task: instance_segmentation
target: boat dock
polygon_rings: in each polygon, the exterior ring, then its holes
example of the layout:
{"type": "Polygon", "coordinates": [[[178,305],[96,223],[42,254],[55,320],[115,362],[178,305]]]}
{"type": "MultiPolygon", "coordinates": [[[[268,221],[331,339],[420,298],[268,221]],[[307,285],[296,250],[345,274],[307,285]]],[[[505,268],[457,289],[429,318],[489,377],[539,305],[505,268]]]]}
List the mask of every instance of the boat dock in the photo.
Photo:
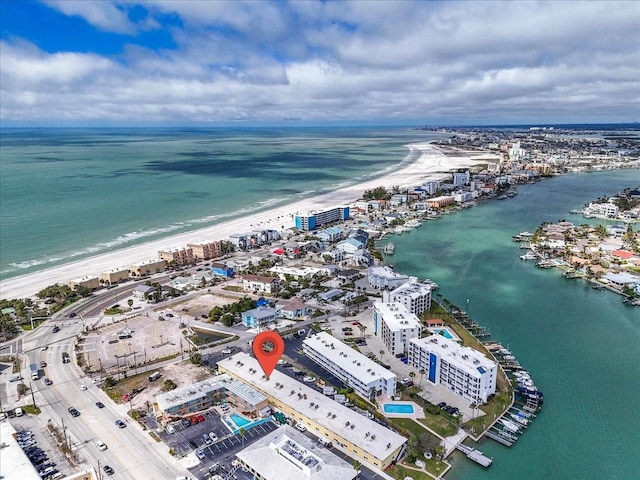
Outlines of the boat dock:
{"type": "Polygon", "coordinates": [[[480,451],[468,446],[462,444],[458,444],[455,448],[462,452],[470,459],[486,468],[492,464],[492,458],[486,456],[480,451]]]}
{"type": "Polygon", "coordinates": [[[390,242],[386,244],[385,245],[383,249],[383,253],[387,255],[393,255],[395,251],[395,244],[391,242],[390,242]]]}

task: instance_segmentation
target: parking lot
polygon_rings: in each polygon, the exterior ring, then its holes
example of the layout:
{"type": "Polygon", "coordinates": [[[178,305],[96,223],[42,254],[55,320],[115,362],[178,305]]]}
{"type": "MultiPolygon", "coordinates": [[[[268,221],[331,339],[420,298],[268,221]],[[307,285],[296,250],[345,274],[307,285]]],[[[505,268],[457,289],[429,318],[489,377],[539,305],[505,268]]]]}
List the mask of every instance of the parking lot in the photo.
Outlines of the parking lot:
{"type": "Polygon", "coordinates": [[[12,425],[16,430],[18,434],[18,442],[25,453],[29,458],[34,467],[39,474],[45,472],[41,477],[45,479],[55,479],[60,478],[69,473],[73,470],[58,448],[50,433],[44,428],[37,418],[26,415],[12,420],[12,425]]]}
{"type": "MultiPolygon", "coordinates": [[[[202,414],[204,420],[197,423],[176,421],[170,424],[176,432],[171,434],[166,431],[158,431],[158,435],[167,446],[175,451],[178,457],[183,457],[189,455],[198,459],[197,465],[190,468],[191,473],[201,479],[207,478],[214,472],[225,477],[232,472],[237,479],[251,479],[251,476],[239,470],[232,465],[236,453],[278,427],[273,421],[266,422],[246,430],[243,434],[233,435],[224,424],[216,411],[212,409],[202,414]],[[214,434],[215,441],[211,440],[210,432],[214,434]]],[[[147,421],[149,428],[157,428],[152,418],[147,421]]]]}

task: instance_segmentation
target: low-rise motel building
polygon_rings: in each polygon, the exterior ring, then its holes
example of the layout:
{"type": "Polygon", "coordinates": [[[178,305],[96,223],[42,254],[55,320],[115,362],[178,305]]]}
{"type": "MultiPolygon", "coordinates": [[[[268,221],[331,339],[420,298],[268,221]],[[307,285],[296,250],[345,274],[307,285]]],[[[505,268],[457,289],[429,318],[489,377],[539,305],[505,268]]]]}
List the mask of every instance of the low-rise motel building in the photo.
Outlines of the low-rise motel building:
{"type": "Polygon", "coordinates": [[[337,207],[322,211],[318,210],[311,211],[304,214],[299,214],[295,215],[295,227],[300,231],[309,231],[314,230],[322,225],[334,222],[348,220],[350,215],[349,206],[339,206],[337,207]]]}
{"type": "Polygon", "coordinates": [[[70,281],[69,284],[70,288],[75,289],[79,287],[83,287],[92,290],[98,289],[100,286],[99,278],[94,276],[85,276],[83,277],[77,278],[70,281]]]}
{"type": "Polygon", "coordinates": [[[131,276],[138,277],[164,272],[166,269],[167,264],[165,260],[159,259],[156,258],[132,264],[129,268],[131,276]]]}
{"type": "Polygon", "coordinates": [[[224,374],[215,376],[205,380],[155,396],[156,417],[160,418],[165,422],[184,417],[223,403],[232,403],[240,412],[253,417],[269,412],[267,397],[245,383],[224,374]]]}
{"type": "Polygon", "coordinates": [[[396,393],[397,379],[395,374],[326,332],[321,332],[306,338],[303,342],[303,350],[306,356],[352,388],[361,396],[368,399],[373,395],[377,396],[382,395],[391,397],[396,393]]]}
{"type": "Polygon", "coordinates": [[[462,345],[439,334],[422,338],[414,338],[409,341],[409,349],[408,360],[409,364],[417,369],[423,369],[427,375],[428,381],[434,384],[442,384],[460,396],[476,403],[486,403],[489,396],[496,392],[497,364],[478,351],[462,345]]]}
{"type": "Polygon", "coordinates": [[[188,247],[184,247],[182,248],[169,248],[158,251],[158,256],[161,260],[165,260],[169,264],[175,266],[181,266],[190,265],[195,262],[192,249],[188,247]]]}
{"type": "Polygon", "coordinates": [[[219,371],[245,382],[255,389],[267,396],[272,407],[282,412],[289,418],[306,426],[310,433],[318,437],[332,442],[334,446],[356,457],[359,461],[383,470],[390,466],[402,453],[407,440],[397,433],[359,414],[300,382],[276,370],[272,372],[270,377],[265,377],[257,360],[248,354],[241,352],[217,362],[219,371]]]}
{"type": "Polygon", "coordinates": [[[318,448],[310,438],[291,427],[285,425],[270,433],[236,454],[237,458],[245,470],[252,474],[254,479],[265,480],[351,480],[357,477],[358,472],[352,465],[325,448],[318,448]]]}
{"type": "Polygon", "coordinates": [[[129,268],[125,267],[119,267],[106,272],[101,273],[100,277],[100,281],[105,284],[112,285],[128,280],[130,275],[129,268]]]}
{"type": "Polygon", "coordinates": [[[404,304],[395,302],[391,303],[377,302],[374,305],[373,315],[374,323],[374,334],[380,337],[388,351],[393,355],[402,354],[408,352],[410,339],[419,338],[422,331],[422,324],[416,315],[408,311],[404,304]]]}

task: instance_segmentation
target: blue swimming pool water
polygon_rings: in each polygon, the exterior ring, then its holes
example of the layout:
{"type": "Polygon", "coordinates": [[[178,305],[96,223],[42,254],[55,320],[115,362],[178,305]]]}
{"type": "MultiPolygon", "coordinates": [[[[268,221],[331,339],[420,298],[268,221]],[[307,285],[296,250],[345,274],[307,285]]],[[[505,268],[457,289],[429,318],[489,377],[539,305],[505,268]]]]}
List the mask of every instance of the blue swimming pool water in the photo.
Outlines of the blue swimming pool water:
{"type": "Polygon", "coordinates": [[[251,421],[236,413],[229,414],[231,419],[238,428],[244,427],[249,424],[251,423],[251,421]]]}
{"type": "Polygon", "coordinates": [[[414,413],[414,409],[412,405],[408,404],[384,404],[383,409],[385,413],[393,413],[412,414],[414,413]]]}
{"type": "Polygon", "coordinates": [[[437,332],[436,333],[441,335],[448,339],[453,339],[453,337],[449,332],[448,330],[444,329],[438,329],[433,331],[437,332]]]}

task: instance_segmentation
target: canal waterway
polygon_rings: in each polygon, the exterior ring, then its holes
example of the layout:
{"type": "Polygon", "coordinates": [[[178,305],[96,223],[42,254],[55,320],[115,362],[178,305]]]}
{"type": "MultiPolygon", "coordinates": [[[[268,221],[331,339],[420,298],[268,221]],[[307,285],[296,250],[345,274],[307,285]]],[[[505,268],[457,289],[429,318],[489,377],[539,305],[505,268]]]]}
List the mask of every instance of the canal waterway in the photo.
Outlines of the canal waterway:
{"type": "Polygon", "coordinates": [[[626,480],[640,477],[640,435],[638,389],[640,381],[640,308],[624,305],[620,296],[607,291],[595,290],[582,280],[567,280],[555,269],[543,270],[519,258],[522,252],[511,236],[524,231],[534,231],[543,221],[556,222],[562,218],[577,224],[586,223],[582,216],[567,213],[594,199],[639,184],[639,170],[620,170],[611,172],[577,174],[557,177],[531,185],[521,185],[517,197],[502,201],[494,201],[425,223],[413,232],[388,237],[396,246],[395,256],[389,258],[396,271],[434,280],[441,286],[437,293],[465,310],[477,321],[491,331],[492,337],[510,349],[546,396],[543,410],[514,446],[509,449],[487,438],[476,447],[495,460],[487,471],[457,454],[453,458],[454,468],[446,477],[451,480],[502,479],[537,479],[626,480]]]}

